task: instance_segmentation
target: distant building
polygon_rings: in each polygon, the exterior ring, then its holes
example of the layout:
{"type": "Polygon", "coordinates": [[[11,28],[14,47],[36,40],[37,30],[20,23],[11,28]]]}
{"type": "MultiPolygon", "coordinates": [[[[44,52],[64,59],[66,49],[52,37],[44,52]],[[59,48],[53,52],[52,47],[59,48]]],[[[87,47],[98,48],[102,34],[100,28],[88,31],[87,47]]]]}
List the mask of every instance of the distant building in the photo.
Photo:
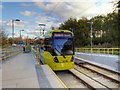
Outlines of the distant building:
{"type": "Polygon", "coordinates": [[[107,33],[106,32],[102,30],[98,31],[95,31],[95,37],[98,37],[99,38],[103,36],[103,34],[107,33]]]}

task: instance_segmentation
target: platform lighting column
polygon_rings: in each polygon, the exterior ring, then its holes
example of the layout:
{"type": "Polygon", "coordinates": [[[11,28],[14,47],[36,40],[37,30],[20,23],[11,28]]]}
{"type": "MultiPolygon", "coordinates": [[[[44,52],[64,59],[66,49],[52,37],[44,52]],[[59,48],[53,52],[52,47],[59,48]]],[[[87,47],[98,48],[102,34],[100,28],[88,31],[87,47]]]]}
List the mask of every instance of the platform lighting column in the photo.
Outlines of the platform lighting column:
{"type": "Polygon", "coordinates": [[[25,31],[23,30],[20,30],[20,41],[22,39],[21,34],[22,31],[25,31]]]}
{"type": "Polygon", "coordinates": [[[44,26],[43,31],[43,33],[44,35],[45,27],[47,25],[43,24],[39,24],[40,28],[40,34],[41,32],[41,28],[42,30],[41,26],[44,26]]]}
{"type": "Polygon", "coordinates": [[[90,22],[91,32],[91,54],[93,52],[92,49],[93,43],[92,42],[93,34],[92,36],[93,30],[93,22],[90,22]]]}
{"type": "Polygon", "coordinates": [[[93,43],[92,42],[93,34],[92,36],[93,30],[93,22],[86,22],[90,24],[90,32],[91,44],[91,54],[93,52],[92,49],[93,43]]]}
{"type": "Polygon", "coordinates": [[[74,33],[72,28],[68,28],[73,31],[71,32],[74,33]]]}
{"type": "Polygon", "coordinates": [[[14,20],[12,20],[12,44],[14,44],[14,22],[17,21],[21,21],[18,19],[14,20]]]}

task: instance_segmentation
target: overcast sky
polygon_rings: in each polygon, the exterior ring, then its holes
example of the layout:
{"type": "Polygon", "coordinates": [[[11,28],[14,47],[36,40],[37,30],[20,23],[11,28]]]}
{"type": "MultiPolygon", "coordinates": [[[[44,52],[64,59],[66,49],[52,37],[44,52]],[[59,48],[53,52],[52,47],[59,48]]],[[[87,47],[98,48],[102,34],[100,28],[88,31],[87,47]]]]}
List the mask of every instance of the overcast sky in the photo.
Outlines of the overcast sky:
{"type": "MultiPolygon", "coordinates": [[[[14,0],[10,0],[13,2],[7,2],[9,0],[5,0],[6,2],[2,2],[1,6],[0,4],[0,9],[2,12],[2,17],[0,17],[0,24],[2,23],[3,28],[6,30],[10,37],[11,35],[12,30],[11,27],[11,21],[16,19],[20,19],[22,21],[18,22],[15,22],[15,36],[19,36],[19,31],[22,29],[26,30],[21,34],[25,37],[28,32],[29,34],[29,36],[34,37],[39,35],[39,31],[40,27],[37,25],[42,23],[47,25],[45,27],[47,31],[50,30],[50,27],[53,26],[57,27],[66,20],[71,17],[73,17],[79,19],[82,17],[86,17],[89,19],[92,17],[99,15],[105,15],[113,11],[113,5],[112,1],[116,1],[114,0],[80,0],[80,1],[78,0],[74,2],[69,2],[65,2],[65,0],[61,0],[60,2],[56,2],[53,0],[49,2],[46,1],[48,0],[38,0],[42,2],[35,1],[37,2],[30,1],[32,2],[14,2],[14,0]]],[[[22,1],[24,0],[20,0],[18,1],[22,1]]]]}

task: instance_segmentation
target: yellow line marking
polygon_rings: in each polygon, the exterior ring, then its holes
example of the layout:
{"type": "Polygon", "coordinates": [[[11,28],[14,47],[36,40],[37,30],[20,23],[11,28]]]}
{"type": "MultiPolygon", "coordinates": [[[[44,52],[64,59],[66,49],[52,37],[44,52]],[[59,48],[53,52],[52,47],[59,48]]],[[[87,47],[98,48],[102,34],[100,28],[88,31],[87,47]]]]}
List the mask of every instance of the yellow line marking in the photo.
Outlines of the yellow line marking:
{"type": "Polygon", "coordinates": [[[48,65],[47,66],[49,69],[57,79],[61,84],[64,88],[68,88],[67,87],[59,78],[48,65]]]}

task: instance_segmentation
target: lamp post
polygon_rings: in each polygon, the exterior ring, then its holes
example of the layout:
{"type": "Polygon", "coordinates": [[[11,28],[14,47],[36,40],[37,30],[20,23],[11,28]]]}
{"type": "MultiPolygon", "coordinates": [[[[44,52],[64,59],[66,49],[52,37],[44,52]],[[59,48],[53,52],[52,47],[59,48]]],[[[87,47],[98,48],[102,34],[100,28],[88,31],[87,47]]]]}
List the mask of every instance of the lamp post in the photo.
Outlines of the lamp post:
{"type": "Polygon", "coordinates": [[[86,22],[90,24],[90,28],[91,34],[90,32],[91,42],[91,53],[93,52],[92,49],[92,45],[93,47],[92,42],[93,34],[92,36],[93,30],[93,22],[86,22]]]}
{"type": "Polygon", "coordinates": [[[18,19],[14,20],[12,20],[12,44],[14,44],[14,22],[17,21],[21,21],[18,19]]]}
{"type": "Polygon", "coordinates": [[[40,37],[41,35],[41,26],[44,26],[43,30],[43,34],[44,34],[45,26],[47,25],[43,24],[39,24],[40,28],[40,37]]]}
{"type": "Polygon", "coordinates": [[[25,31],[23,30],[20,30],[20,41],[22,39],[21,34],[22,31],[25,31]]]}
{"type": "Polygon", "coordinates": [[[26,45],[28,45],[28,32],[27,34],[26,45]]]}
{"type": "Polygon", "coordinates": [[[73,29],[71,28],[69,28],[72,32],[73,34],[73,29]]]}

